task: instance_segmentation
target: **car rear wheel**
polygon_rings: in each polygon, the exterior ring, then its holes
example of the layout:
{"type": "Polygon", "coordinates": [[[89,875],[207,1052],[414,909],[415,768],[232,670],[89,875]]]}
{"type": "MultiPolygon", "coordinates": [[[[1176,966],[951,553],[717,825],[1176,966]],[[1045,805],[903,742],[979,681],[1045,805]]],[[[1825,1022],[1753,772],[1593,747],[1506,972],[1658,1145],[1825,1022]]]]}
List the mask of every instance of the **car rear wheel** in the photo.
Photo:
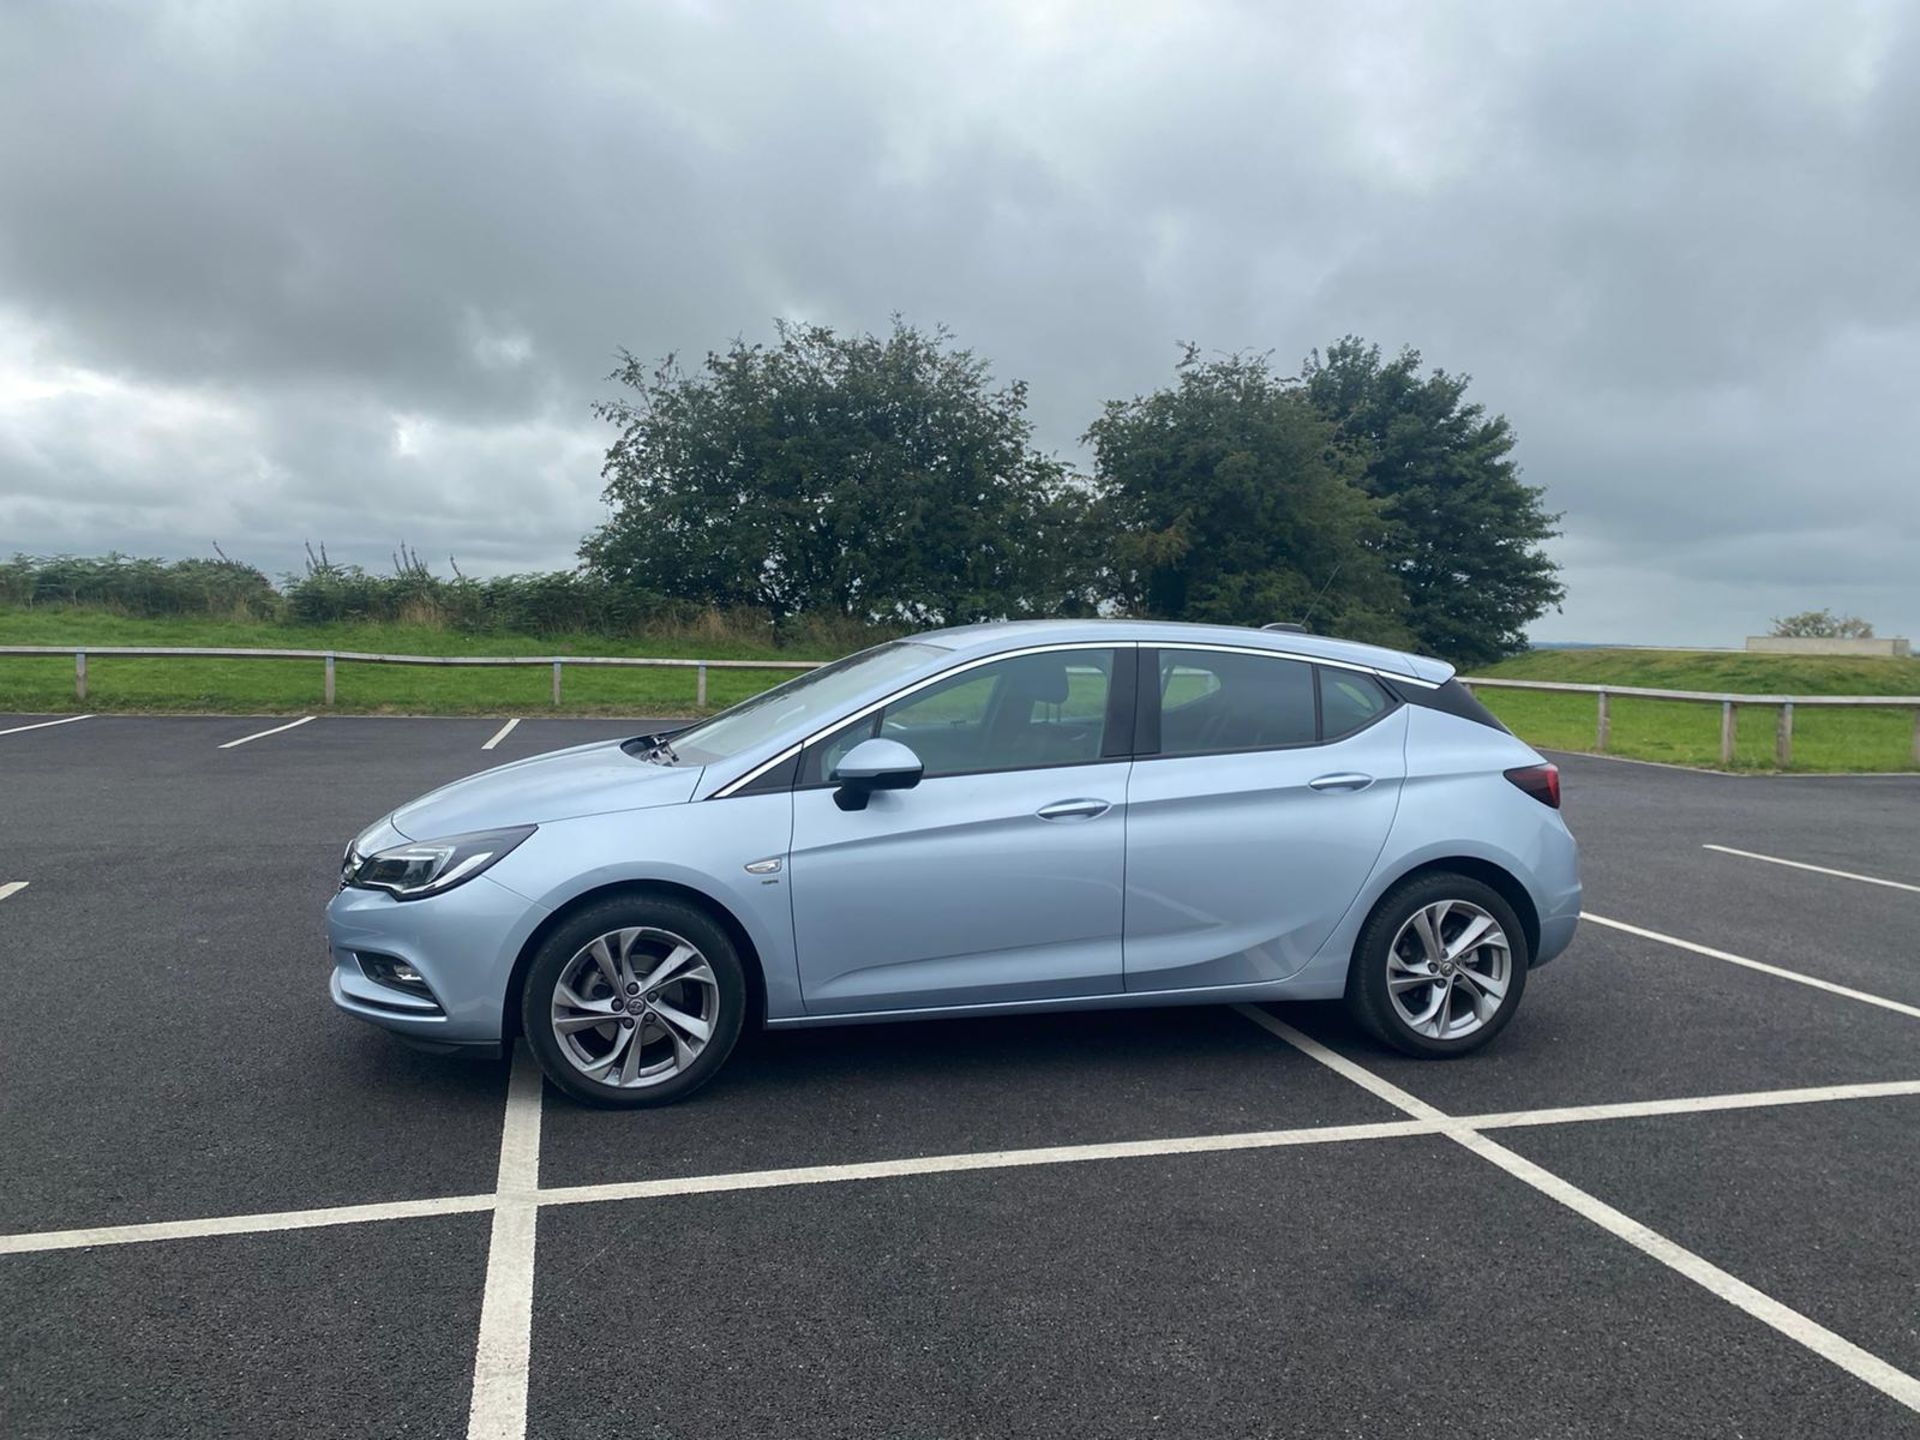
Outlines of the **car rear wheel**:
{"type": "Polygon", "coordinates": [[[1436,872],[1420,876],[1389,892],[1369,919],[1357,943],[1346,992],[1347,1005],[1364,1027],[1386,1043],[1409,1054],[1436,1057],[1465,1054],[1487,1043],[1509,1022],[1520,1001],[1531,959],[1524,930],[1511,906],[1491,887],[1466,875],[1436,872]]]}
{"type": "Polygon", "coordinates": [[[701,909],[678,901],[634,897],[604,901],[571,917],[546,939],[528,973],[521,1001],[523,1031],[548,1078],[560,1089],[589,1103],[619,1107],[660,1106],[684,1098],[712,1078],[732,1050],[743,1021],[747,991],[739,959],[723,928],[701,909]]]}

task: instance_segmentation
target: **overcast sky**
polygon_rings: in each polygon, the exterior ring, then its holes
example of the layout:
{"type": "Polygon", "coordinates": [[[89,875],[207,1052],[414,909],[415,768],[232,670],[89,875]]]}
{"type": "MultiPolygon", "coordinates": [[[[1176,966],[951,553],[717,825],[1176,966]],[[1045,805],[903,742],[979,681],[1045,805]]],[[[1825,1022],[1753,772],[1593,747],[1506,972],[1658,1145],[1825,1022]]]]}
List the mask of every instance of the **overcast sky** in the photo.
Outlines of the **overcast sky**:
{"type": "Polygon", "coordinates": [[[275,573],[297,566],[303,540],[376,568],[401,540],[472,573],[565,566],[601,512],[598,462],[610,435],[588,412],[619,349],[693,357],[789,315],[852,329],[939,322],[1030,390],[1042,446],[1071,456],[1100,403],[1167,382],[1179,344],[1274,351],[1281,366],[1349,331],[1475,377],[1472,395],[1514,421],[1524,472],[1564,514],[1567,605],[1535,626],[1535,638],[1732,644],[1776,613],[1828,605],[1866,616],[1885,634],[1920,634],[1920,6],[1864,3],[1592,4],[810,4],[175,3],[7,0],[0,8],[0,551],[236,556],[275,573]]]}

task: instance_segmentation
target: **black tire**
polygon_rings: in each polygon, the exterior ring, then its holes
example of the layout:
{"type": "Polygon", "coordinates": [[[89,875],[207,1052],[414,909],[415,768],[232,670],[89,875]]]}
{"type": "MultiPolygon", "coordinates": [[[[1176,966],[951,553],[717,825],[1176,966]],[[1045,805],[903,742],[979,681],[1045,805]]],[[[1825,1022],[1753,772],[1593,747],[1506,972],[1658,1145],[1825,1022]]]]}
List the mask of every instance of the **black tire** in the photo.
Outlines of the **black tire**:
{"type": "MultiPolygon", "coordinates": [[[[702,908],[674,899],[630,895],[597,902],[568,917],[543,943],[527,973],[520,1002],[523,1034],[548,1079],[560,1090],[588,1104],[617,1108],[638,1108],[670,1104],[685,1098],[711,1080],[725,1062],[739,1036],[747,1006],[748,992],[741,961],[723,926],[702,908]],[[555,1032],[553,1009],[557,984],[598,937],[636,929],[676,938],[694,947],[712,975],[711,1014],[703,1017],[711,1032],[693,1058],[655,1081],[639,1086],[604,1082],[585,1072],[569,1054],[619,1040],[614,1023],[578,1033],[569,1046],[555,1032]]],[[[642,1018],[638,1024],[643,1043],[667,1058],[675,1053],[671,1033],[663,1020],[642,1018]]],[[[697,993],[706,1000],[706,983],[666,981],[654,994],[674,999],[697,993]]],[[[609,985],[607,995],[593,997],[610,1005],[616,991],[609,985]]],[[[666,946],[650,933],[639,944],[666,946]]],[[[621,1027],[630,1033],[636,1026],[629,1020],[621,1027]]]]}
{"type": "MultiPolygon", "coordinates": [[[[1452,872],[1431,872],[1413,878],[1394,888],[1379,902],[1357,939],[1345,993],[1346,1004],[1357,1021],[1378,1040],[1407,1054],[1429,1059],[1466,1055],[1491,1041],[1511,1020],[1523,995],[1531,959],[1526,933],[1512,907],[1497,891],[1475,878],[1452,872]],[[1492,917],[1506,937],[1508,947],[1504,991],[1494,1003],[1493,1013],[1482,1020],[1474,1007],[1478,1027],[1463,1035],[1442,1037],[1419,1032],[1394,1003],[1389,990],[1390,950],[1403,928],[1422,910],[1444,901],[1465,902],[1492,917]]],[[[1482,972],[1475,968],[1455,984],[1467,991],[1470,1008],[1482,989],[1469,981],[1482,972]]],[[[1428,988],[1413,987],[1409,1006],[1435,998],[1441,981],[1428,988]]],[[[1493,969],[1491,954],[1475,948],[1476,966],[1493,969]]]]}

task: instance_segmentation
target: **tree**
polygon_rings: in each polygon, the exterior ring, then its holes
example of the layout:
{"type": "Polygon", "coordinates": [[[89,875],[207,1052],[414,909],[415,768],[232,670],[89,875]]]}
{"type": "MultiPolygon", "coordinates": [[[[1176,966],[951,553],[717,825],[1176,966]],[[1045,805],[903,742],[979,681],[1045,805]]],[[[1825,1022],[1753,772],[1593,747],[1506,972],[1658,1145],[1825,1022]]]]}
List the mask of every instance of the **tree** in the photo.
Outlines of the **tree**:
{"type": "Polygon", "coordinates": [[[1784,617],[1773,617],[1769,634],[1776,637],[1865,639],[1873,637],[1873,625],[1858,617],[1840,616],[1825,608],[1784,617]]]}
{"type": "Polygon", "coordinates": [[[1112,598],[1138,613],[1160,618],[1249,624],[1310,619],[1315,627],[1356,638],[1402,643],[1407,637],[1398,620],[1403,597],[1376,550],[1385,528],[1377,505],[1355,484],[1356,470],[1338,445],[1334,427],[1317,413],[1299,383],[1272,373],[1267,357],[1240,355],[1204,360],[1188,345],[1172,386],[1132,400],[1109,402],[1084,437],[1095,453],[1104,520],[1114,531],[1109,587],[1112,598]]]}
{"type": "Polygon", "coordinates": [[[632,393],[595,408],[621,430],[603,466],[611,517],[581,547],[588,568],[613,580],[671,597],[765,609],[776,617],[823,610],[869,621],[956,623],[1073,608],[1085,587],[1084,501],[1060,462],[1033,451],[1023,382],[992,389],[987,366],[940,329],[924,333],[896,319],[888,335],[841,336],[825,326],[779,323],[772,347],[735,342],[689,377],[668,360],[651,368],[627,353],[611,378],[632,393]]]}
{"type": "Polygon", "coordinates": [[[1379,502],[1388,525],[1377,547],[1406,593],[1408,625],[1419,648],[1462,665],[1477,665],[1526,648],[1525,626],[1565,598],[1555,564],[1541,548],[1560,518],[1542,509],[1542,489],[1524,484],[1511,456],[1517,439],[1508,420],[1464,399],[1470,378],[1435,370],[1422,378],[1420,352],[1409,348],[1387,362],[1378,348],[1350,335],[1308,358],[1301,377],[1314,406],[1337,430],[1361,462],[1360,485],[1379,502]]]}

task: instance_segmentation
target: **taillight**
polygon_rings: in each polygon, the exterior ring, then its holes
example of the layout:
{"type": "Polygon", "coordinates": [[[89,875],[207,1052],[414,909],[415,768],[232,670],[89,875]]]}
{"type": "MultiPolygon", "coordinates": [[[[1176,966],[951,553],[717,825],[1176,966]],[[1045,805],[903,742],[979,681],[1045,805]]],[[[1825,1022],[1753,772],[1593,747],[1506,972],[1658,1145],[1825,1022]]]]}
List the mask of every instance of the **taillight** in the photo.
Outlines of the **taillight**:
{"type": "Polygon", "coordinates": [[[1547,763],[1539,765],[1509,769],[1504,772],[1506,778],[1516,786],[1540,802],[1554,809],[1561,808],[1560,773],[1556,764],[1547,763]]]}

